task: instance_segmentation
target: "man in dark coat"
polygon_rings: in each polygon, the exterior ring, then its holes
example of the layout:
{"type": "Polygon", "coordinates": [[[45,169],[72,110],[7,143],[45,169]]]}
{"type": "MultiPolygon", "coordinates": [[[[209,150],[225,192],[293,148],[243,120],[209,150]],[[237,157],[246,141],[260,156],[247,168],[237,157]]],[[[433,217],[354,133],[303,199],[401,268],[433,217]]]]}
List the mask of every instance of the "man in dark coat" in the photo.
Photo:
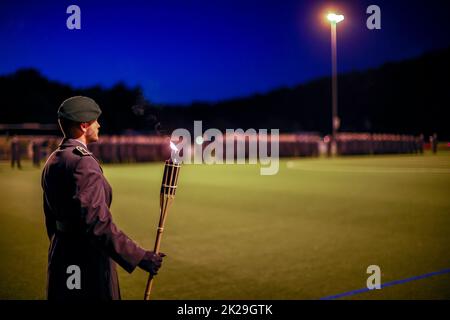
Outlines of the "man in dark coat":
{"type": "Polygon", "coordinates": [[[17,166],[20,170],[22,168],[21,165],[20,159],[21,157],[20,142],[17,136],[14,136],[11,143],[11,166],[13,169],[15,165],[17,162],[17,166]]]}
{"type": "Polygon", "coordinates": [[[31,140],[30,145],[31,143],[32,158],[33,166],[40,168],[41,152],[41,142],[37,140],[31,140]]]}
{"type": "Polygon", "coordinates": [[[431,137],[430,135],[430,140],[432,151],[435,155],[437,152],[437,148],[438,144],[437,135],[435,132],[431,137]]]}
{"type": "Polygon", "coordinates": [[[138,266],[155,276],[161,265],[164,254],[157,254],[143,249],[120,230],[114,223],[109,209],[112,201],[112,191],[97,160],[87,148],[87,143],[98,141],[98,130],[100,126],[97,120],[101,112],[99,106],[90,98],[77,96],[64,100],[58,111],[59,123],[65,137],[57,150],[50,155],[43,170],[42,181],[44,208],[47,233],[51,243],[48,254],[47,297],[52,300],[109,300],[121,299],[116,268],[116,263],[130,273],[138,266]]]}

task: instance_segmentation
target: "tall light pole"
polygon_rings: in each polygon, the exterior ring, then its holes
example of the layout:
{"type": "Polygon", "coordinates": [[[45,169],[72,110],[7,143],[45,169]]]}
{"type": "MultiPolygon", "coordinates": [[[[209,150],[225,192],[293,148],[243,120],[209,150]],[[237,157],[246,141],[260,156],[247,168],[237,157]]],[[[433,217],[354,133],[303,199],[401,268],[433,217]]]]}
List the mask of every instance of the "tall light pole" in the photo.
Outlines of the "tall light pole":
{"type": "Polygon", "coordinates": [[[336,38],[336,24],[344,20],[344,16],[333,13],[329,13],[326,18],[330,21],[331,29],[331,37],[332,59],[332,141],[331,141],[334,146],[336,146],[336,137],[337,131],[340,125],[340,121],[337,113],[338,103],[337,69],[336,38]]]}

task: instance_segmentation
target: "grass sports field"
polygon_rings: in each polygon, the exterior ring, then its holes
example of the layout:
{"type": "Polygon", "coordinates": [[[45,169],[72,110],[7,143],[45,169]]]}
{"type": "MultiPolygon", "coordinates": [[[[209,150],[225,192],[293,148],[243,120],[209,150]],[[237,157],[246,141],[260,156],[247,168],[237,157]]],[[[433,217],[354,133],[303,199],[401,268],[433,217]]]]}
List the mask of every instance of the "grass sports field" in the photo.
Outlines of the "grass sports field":
{"type": "MultiPolygon", "coordinates": [[[[436,154],[337,158],[333,159],[289,159],[281,161],[279,174],[272,176],[260,176],[257,165],[184,166],[180,174],[177,197],[168,217],[161,249],[167,256],[154,284],[153,299],[317,299],[350,291],[365,288],[368,275],[365,271],[369,265],[377,265],[381,268],[383,284],[450,268],[450,152],[436,154]]],[[[11,170],[7,161],[0,164],[0,247],[1,253],[0,276],[0,299],[45,299],[46,257],[48,244],[43,221],[39,170],[25,162],[23,171],[11,170]]],[[[117,225],[146,248],[152,249],[159,215],[159,191],[162,173],[162,163],[129,165],[104,165],[104,173],[114,189],[112,212],[117,225]]],[[[450,272],[350,296],[343,299],[450,299],[450,272]]],[[[123,299],[142,299],[147,275],[139,269],[130,275],[118,268],[123,299]]]]}

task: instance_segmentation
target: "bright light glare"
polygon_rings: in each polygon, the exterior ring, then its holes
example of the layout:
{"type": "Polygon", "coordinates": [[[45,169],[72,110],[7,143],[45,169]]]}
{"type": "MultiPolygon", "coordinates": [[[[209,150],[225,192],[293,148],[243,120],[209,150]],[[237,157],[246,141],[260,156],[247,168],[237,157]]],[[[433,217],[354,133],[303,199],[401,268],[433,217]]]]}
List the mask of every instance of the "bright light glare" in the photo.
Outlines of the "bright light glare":
{"type": "Polygon", "coordinates": [[[344,21],[344,16],[342,15],[338,15],[334,13],[330,13],[327,15],[327,19],[331,22],[338,23],[342,21],[343,19],[344,21]]]}
{"type": "Polygon", "coordinates": [[[202,136],[198,136],[195,138],[195,142],[199,145],[203,144],[204,141],[202,136]]]}
{"type": "Polygon", "coordinates": [[[177,152],[178,150],[178,149],[175,144],[171,141],[170,142],[170,147],[173,151],[177,152]]]}

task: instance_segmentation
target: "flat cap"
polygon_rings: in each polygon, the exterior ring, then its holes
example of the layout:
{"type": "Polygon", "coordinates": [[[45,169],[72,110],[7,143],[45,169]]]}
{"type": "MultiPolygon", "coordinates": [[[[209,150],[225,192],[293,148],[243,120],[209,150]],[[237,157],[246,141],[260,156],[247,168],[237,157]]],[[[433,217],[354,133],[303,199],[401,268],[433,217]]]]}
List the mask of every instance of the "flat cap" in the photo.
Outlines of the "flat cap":
{"type": "Polygon", "coordinates": [[[74,96],[63,101],[58,110],[58,118],[62,118],[77,122],[87,122],[95,120],[99,117],[102,112],[98,104],[92,99],[87,97],[81,96],[74,96]]]}

